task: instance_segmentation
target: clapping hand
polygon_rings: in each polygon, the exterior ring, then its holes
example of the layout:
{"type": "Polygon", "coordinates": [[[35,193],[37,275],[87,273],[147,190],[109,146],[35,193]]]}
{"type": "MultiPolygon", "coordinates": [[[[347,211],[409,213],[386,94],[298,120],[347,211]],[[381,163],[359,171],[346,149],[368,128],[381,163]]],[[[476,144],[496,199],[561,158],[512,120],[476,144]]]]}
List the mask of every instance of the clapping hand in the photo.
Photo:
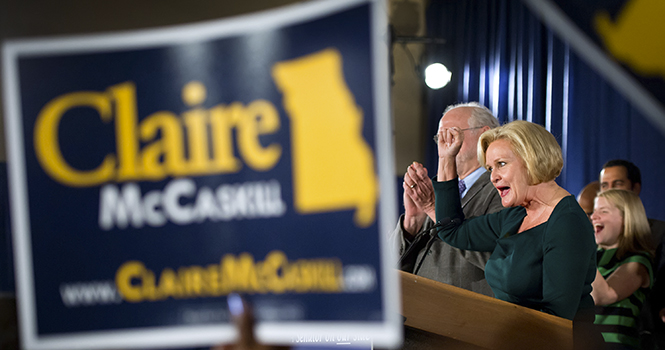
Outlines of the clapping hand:
{"type": "Polygon", "coordinates": [[[434,194],[433,187],[426,168],[420,163],[414,162],[408,167],[404,177],[403,187],[404,193],[403,197],[405,209],[405,217],[403,225],[404,230],[414,236],[421,228],[425,220],[426,216],[430,216],[434,221],[434,194]]]}

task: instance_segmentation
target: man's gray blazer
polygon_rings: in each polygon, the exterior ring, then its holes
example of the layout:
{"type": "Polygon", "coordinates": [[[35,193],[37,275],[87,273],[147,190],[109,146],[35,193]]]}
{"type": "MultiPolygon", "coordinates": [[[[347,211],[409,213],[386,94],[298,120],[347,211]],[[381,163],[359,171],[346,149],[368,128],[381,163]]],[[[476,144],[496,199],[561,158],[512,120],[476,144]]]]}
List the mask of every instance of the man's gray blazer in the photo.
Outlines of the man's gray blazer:
{"type": "MultiPolygon", "coordinates": [[[[485,279],[484,272],[485,265],[491,253],[460,250],[445,243],[437,236],[435,230],[429,233],[425,232],[422,240],[413,249],[409,249],[411,244],[405,240],[403,226],[404,215],[402,215],[390,237],[391,244],[398,250],[401,262],[399,268],[404,271],[486,295],[494,296],[485,279]]],[[[467,218],[478,216],[498,211],[503,209],[498,192],[491,183],[489,173],[485,172],[478,179],[461,200],[463,211],[467,218]]],[[[419,235],[433,226],[434,222],[428,217],[419,235]]]]}

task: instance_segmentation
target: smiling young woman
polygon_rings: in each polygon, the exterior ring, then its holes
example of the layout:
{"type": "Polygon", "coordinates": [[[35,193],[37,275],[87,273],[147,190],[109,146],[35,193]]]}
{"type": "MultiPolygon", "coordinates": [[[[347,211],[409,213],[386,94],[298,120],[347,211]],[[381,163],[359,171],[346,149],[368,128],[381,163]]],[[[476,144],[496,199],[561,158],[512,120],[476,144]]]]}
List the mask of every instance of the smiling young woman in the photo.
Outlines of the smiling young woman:
{"type": "Polygon", "coordinates": [[[605,341],[614,346],[624,346],[624,348],[639,349],[638,325],[639,313],[650,289],[653,285],[652,259],[654,251],[650,238],[651,232],[644,208],[638,195],[633,192],[620,189],[610,189],[599,194],[595,201],[594,211],[591,217],[595,232],[595,238],[598,245],[597,263],[598,267],[591,294],[597,307],[595,323],[599,325],[605,341]]]}

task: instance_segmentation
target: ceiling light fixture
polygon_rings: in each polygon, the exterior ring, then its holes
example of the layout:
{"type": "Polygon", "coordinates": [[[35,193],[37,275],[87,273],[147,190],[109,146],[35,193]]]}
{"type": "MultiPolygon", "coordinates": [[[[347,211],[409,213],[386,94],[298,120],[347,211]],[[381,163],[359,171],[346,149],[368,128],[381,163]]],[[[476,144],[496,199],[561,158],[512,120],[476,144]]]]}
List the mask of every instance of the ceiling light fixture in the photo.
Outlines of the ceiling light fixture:
{"type": "Polygon", "coordinates": [[[440,63],[433,63],[428,66],[425,70],[425,82],[427,86],[431,89],[436,90],[441,88],[447,85],[450,81],[452,77],[452,73],[448,70],[446,66],[440,63]]]}

